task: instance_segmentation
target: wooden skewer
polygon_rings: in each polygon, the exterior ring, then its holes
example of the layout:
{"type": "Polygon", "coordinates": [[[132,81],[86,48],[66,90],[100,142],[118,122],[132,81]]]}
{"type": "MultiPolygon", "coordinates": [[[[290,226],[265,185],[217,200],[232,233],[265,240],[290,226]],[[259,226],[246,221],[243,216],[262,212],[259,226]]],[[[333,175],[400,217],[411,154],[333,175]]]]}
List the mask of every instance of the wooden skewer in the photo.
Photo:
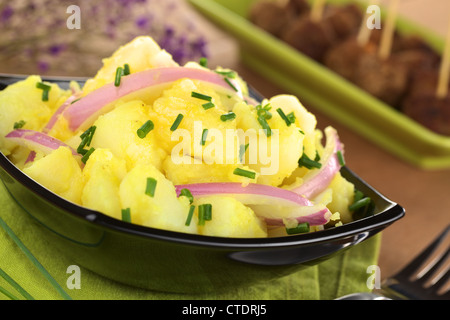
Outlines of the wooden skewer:
{"type": "MultiPolygon", "coordinates": [[[[368,42],[370,40],[371,32],[372,34],[372,29],[367,26],[367,20],[369,16],[370,16],[368,12],[366,12],[365,17],[362,22],[360,28],[359,33],[358,31],[357,41],[360,46],[365,46],[368,42]]],[[[377,6],[379,1],[375,0],[373,0],[372,4],[377,6]]]]}
{"type": "Polygon", "coordinates": [[[315,22],[319,22],[322,18],[325,4],[325,0],[315,0],[311,9],[311,20],[315,22]]]}
{"type": "Polygon", "coordinates": [[[450,65],[450,16],[449,19],[449,23],[446,40],[445,49],[442,58],[439,74],[439,79],[437,88],[436,93],[437,99],[441,99],[447,96],[448,92],[450,65]]]}
{"type": "Polygon", "coordinates": [[[382,60],[388,58],[391,52],[392,45],[395,29],[395,23],[397,16],[400,0],[391,0],[391,2],[386,20],[384,29],[381,37],[381,41],[379,49],[379,56],[382,60]]]}

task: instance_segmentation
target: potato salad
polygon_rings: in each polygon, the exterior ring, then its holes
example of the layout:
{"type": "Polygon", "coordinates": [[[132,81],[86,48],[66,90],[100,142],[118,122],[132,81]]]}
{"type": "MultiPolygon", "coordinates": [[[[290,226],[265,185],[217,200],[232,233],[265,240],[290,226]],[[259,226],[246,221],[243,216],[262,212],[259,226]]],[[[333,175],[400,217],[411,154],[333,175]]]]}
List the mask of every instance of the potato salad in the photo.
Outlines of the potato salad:
{"type": "Polygon", "coordinates": [[[316,118],[292,95],[280,95],[259,101],[249,96],[247,84],[235,71],[219,67],[210,70],[205,59],[180,65],[150,37],[141,36],[124,45],[103,61],[103,65],[96,75],[81,84],[74,81],[66,90],[33,74],[0,92],[0,151],[28,176],[52,192],[69,201],[128,223],[172,231],[210,236],[250,238],[274,237],[313,232],[351,222],[357,210],[366,210],[370,202],[339,172],[344,163],[344,148],[334,127],[318,130],[316,118]]]}

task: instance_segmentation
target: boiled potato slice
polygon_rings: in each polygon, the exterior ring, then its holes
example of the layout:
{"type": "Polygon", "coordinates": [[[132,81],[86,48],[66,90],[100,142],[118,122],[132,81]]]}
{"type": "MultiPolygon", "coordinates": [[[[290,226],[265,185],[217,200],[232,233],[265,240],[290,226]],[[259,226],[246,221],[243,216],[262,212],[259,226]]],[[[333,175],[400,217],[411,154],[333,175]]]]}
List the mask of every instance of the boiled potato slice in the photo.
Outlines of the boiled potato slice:
{"type": "Polygon", "coordinates": [[[138,72],[157,67],[161,67],[178,66],[169,53],[161,48],[151,37],[145,36],[139,36],[130,42],[120,47],[108,58],[103,59],[103,66],[97,73],[94,78],[88,80],[83,88],[83,94],[87,94],[92,91],[99,88],[108,83],[114,82],[116,71],[118,67],[124,67],[125,64],[129,64],[131,72],[138,72]]]}
{"type": "Polygon", "coordinates": [[[61,147],[40,159],[35,161],[30,165],[22,170],[23,172],[48,189],[64,198],[77,204],[81,204],[81,194],[83,189],[82,172],[78,162],[74,158],[70,149],[66,147],[61,147]]]}
{"type": "Polygon", "coordinates": [[[212,208],[212,219],[208,221],[205,221],[204,225],[199,226],[199,233],[203,235],[242,238],[250,238],[267,237],[266,225],[259,219],[251,209],[235,199],[231,197],[223,196],[207,196],[194,199],[194,205],[196,205],[196,213],[198,216],[199,206],[206,204],[210,204],[212,208]]]}
{"type": "Polygon", "coordinates": [[[7,155],[17,146],[3,138],[10,132],[14,130],[14,124],[23,121],[24,124],[22,128],[39,131],[46,125],[56,108],[60,106],[70,95],[70,91],[63,90],[56,84],[45,83],[51,86],[48,96],[48,101],[43,101],[42,96],[43,90],[36,87],[36,84],[42,81],[41,77],[33,75],[22,81],[16,82],[0,92],[0,151],[7,155]]]}
{"type": "Polygon", "coordinates": [[[159,145],[160,142],[153,129],[143,139],[137,135],[137,131],[147,120],[156,121],[155,119],[150,119],[147,112],[149,107],[139,100],[135,100],[118,105],[114,110],[99,117],[95,122],[96,129],[91,144],[92,147],[109,149],[116,157],[126,160],[128,169],[132,168],[139,163],[147,163],[155,166],[161,170],[162,162],[166,156],[165,152],[159,145]]]}
{"type": "Polygon", "coordinates": [[[155,228],[188,233],[197,233],[197,226],[195,218],[188,227],[185,225],[190,206],[189,200],[185,197],[178,198],[173,183],[167,179],[161,172],[151,165],[137,165],[125,176],[120,185],[121,209],[130,209],[131,217],[131,222],[137,224],[155,228]],[[148,183],[154,181],[156,181],[156,185],[153,196],[146,193],[148,183]]]}
{"type": "Polygon", "coordinates": [[[107,149],[96,149],[90,156],[83,170],[82,176],[83,180],[84,188],[82,192],[81,200],[83,205],[91,209],[104,213],[117,219],[121,219],[121,206],[119,194],[120,183],[127,172],[125,160],[120,159],[116,157],[107,149]]]}

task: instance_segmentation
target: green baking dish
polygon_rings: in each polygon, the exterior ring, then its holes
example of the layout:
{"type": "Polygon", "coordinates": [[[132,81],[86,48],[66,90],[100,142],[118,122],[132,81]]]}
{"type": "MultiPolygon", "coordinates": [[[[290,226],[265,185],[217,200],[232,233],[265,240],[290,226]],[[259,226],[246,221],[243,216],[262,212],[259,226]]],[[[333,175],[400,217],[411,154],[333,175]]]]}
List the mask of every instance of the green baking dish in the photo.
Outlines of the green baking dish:
{"type": "MultiPolygon", "coordinates": [[[[237,39],[240,45],[242,61],[249,67],[287,91],[298,96],[300,100],[350,128],[362,136],[409,163],[422,169],[433,170],[450,168],[450,138],[433,132],[381,101],[372,96],[330,70],[249,22],[246,17],[251,4],[257,0],[190,0],[191,4],[199,11],[237,39]]],[[[403,34],[418,34],[439,52],[443,52],[444,40],[430,31],[399,16],[396,29],[403,34]]],[[[348,3],[349,0],[328,1],[338,4],[348,3]]]]}

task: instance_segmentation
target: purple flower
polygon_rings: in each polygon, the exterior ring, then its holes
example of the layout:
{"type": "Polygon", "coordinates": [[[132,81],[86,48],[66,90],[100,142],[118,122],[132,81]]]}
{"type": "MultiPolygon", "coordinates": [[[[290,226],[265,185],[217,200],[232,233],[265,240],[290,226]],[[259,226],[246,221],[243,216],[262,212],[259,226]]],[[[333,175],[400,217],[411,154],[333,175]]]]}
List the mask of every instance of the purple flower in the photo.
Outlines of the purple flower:
{"type": "Polygon", "coordinates": [[[13,8],[9,5],[5,7],[0,14],[0,22],[7,22],[12,16],[14,12],[13,8]]]}

